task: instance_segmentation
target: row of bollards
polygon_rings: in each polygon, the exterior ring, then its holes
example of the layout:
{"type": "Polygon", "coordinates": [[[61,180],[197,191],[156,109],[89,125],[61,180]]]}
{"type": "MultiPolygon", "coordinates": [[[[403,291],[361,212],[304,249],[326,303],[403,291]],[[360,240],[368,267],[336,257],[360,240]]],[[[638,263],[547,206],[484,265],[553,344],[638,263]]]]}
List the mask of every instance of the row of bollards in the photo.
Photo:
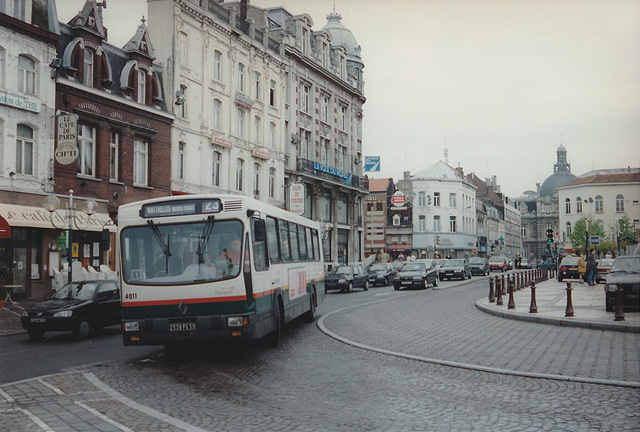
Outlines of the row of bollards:
{"type": "MultiPolygon", "coordinates": [[[[508,309],[516,309],[514,296],[514,292],[530,286],[531,291],[531,301],[529,311],[531,313],[537,313],[538,309],[536,299],[536,283],[548,280],[554,277],[554,270],[549,270],[535,269],[522,272],[510,274],[505,275],[489,277],[489,303],[496,302],[496,305],[504,305],[502,295],[509,295],[508,302],[508,309]]],[[[621,285],[618,282],[616,293],[616,308],[614,321],[625,321],[625,317],[623,307],[624,293],[621,285]]],[[[565,312],[565,317],[574,317],[575,315],[572,303],[572,282],[566,282],[567,300],[565,312]]]]}

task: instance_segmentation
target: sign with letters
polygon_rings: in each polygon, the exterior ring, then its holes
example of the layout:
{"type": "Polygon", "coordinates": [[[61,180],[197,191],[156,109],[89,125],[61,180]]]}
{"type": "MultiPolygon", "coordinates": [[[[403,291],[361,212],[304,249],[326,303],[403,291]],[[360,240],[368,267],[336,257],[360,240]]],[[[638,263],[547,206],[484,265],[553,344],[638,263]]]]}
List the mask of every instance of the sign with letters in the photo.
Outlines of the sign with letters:
{"type": "Polygon", "coordinates": [[[58,116],[57,117],[57,145],[54,155],[57,162],[64,165],[70,164],[76,161],[78,157],[77,138],[77,130],[78,116],[74,114],[63,114],[58,116]]]}

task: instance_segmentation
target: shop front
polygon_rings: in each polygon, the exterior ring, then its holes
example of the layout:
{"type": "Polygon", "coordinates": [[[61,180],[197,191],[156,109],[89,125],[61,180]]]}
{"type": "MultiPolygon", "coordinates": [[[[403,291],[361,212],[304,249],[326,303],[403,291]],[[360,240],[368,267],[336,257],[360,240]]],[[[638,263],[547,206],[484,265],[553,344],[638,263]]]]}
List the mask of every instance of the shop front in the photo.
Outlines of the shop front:
{"type": "Polygon", "coordinates": [[[97,269],[102,264],[106,264],[108,254],[104,250],[103,236],[102,232],[105,228],[114,231],[116,227],[106,213],[95,213],[90,216],[83,212],[75,212],[72,221],[72,229],[69,231],[69,220],[63,209],[51,213],[43,208],[22,205],[0,204],[0,285],[12,287],[12,298],[30,298],[39,299],[50,296],[55,273],[54,269],[64,274],[67,270],[69,261],[80,261],[84,267],[91,266],[97,269]],[[69,234],[71,234],[71,247],[69,247],[69,234]]]}

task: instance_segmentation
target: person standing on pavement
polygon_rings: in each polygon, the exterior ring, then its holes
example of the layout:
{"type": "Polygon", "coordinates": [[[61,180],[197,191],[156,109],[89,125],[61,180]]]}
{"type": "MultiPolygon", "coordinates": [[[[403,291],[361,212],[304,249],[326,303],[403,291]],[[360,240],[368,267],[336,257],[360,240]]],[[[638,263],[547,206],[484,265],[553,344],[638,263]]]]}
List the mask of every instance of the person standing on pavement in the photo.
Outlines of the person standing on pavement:
{"type": "Polygon", "coordinates": [[[589,286],[595,286],[595,276],[597,269],[597,262],[595,254],[595,249],[591,249],[588,257],[586,262],[588,275],[587,279],[588,279],[589,286]]]}
{"type": "Polygon", "coordinates": [[[578,254],[579,258],[578,263],[579,283],[582,284],[584,280],[584,275],[586,271],[586,264],[581,252],[578,252],[578,254]]]}

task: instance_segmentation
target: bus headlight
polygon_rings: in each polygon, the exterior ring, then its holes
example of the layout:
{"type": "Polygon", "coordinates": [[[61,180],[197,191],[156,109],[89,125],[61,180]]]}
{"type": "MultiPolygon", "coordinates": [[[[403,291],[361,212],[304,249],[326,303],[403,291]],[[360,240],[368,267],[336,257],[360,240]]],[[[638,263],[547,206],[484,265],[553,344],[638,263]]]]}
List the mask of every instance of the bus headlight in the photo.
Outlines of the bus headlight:
{"type": "Polygon", "coordinates": [[[122,328],[123,331],[128,332],[135,332],[139,331],[139,324],[136,320],[135,322],[124,322],[122,328]]]}
{"type": "Polygon", "coordinates": [[[244,316],[246,317],[228,317],[227,320],[227,325],[230,327],[240,327],[248,325],[248,317],[244,316]]]}

